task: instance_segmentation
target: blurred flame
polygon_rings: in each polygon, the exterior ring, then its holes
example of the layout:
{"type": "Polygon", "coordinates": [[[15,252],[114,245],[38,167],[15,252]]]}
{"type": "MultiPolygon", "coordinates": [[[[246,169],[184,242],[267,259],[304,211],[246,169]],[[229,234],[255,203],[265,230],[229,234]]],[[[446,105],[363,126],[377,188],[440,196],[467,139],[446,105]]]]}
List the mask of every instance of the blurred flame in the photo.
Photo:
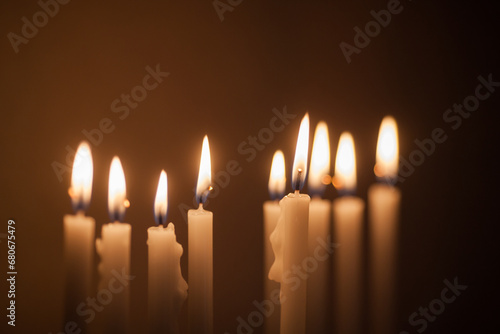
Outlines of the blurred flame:
{"type": "Polygon", "coordinates": [[[271,169],[268,186],[269,192],[272,199],[277,199],[284,196],[286,186],[285,165],[285,161],[283,152],[281,150],[277,150],[273,157],[271,169]]]}
{"type": "Polygon", "coordinates": [[[379,132],[376,154],[376,164],[374,170],[376,176],[380,178],[386,178],[393,179],[397,176],[398,170],[399,151],[398,142],[398,134],[397,125],[395,119],[390,116],[386,116],[382,121],[379,132]]]}
{"type": "Polygon", "coordinates": [[[303,186],[307,171],[307,162],[309,139],[309,116],[307,112],[301,122],[297,142],[295,156],[292,171],[292,188],[295,190],[300,190],[303,186]]]}
{"type": "Polygon", "coordinates": [[[322,121],[318,123],[315,132],[311,157],[310,170],[308,178],[308,184],[310,192],[321,194],[324,190],[325,186],[323,182],[330,172],[330,149],[328,129],[327,124],[322,121]]]}
{"type": "Polygon", "coordinates": [[[166,172],[162,169],[160,176],[157,189],[154,205],[154,210],[155,220],[158,225],[165,224],[166,220],[168,204],[168,195],[167,180],[167,176],[166,172]]]}
{"type": "Polygon", "coordinates": [[[348,131],[341,134],[338,147],[335,164],[335,175],[333,180],[333,184],[336,189],[345,191],[350,193],[354,192],[356,185],[356,170],[355,151],[353,137],[348,131]]]}
{"type": "Polygon", "coordinates": [[[199,172],[196,191],[197,197],[200,204],[204,203],[209,191],[211,190],[211,165],[210,152],[208,138],[206,134],[203,140],[202,151],[201,155],[199,172]]]}
{"type": "Polygon", "coordinates": [[[108,194],[108,211],[111,221],[121,221],[124,217],[126,206],[127,208],[130,204],[126,198],[126,187],[125,178],[122,166],[119,158],[115,156],[112,161],[110,169],[109,179],[108,194]]]}
{"type": "Polygon", "coordinates": [[[92,190],[93,170],[93,163],[90,146],[86,141],[80,142],[80,144],[76,152],[73,167],[71,179],[71,186],[69,190],[69,194],[71,198],[74,210],[77,211],[85,211],[90,202],[92,190]]]}

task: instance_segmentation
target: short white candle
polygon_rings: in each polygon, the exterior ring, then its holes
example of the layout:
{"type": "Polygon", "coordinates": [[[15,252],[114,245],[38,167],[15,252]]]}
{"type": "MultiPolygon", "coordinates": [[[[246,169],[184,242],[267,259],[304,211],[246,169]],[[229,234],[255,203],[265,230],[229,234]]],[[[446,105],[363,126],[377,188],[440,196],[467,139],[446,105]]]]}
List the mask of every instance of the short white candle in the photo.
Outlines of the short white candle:
{"type": "MultiPolygon", "coordinates": [[[[331,201],[327,200],[321,198],[326,186],[324,182],[330,173],[330,149],[328,128],[325,122],[319,122],[316,128],[313,143],[308,181],[309,194],[313,195],[310,205],[309,212],[308,243],[308,255],[314,259],[316,249],[321,246],[319,240],[326,242],[330,236],[331,228],[331,201]]],[[[315,259],[317,263],[317,268],[309,273],[307,284],[307,334],[321,334],[327,332],[327,328],[329,316],[330,287],[331,283],[330,273],[331,267],[331,257],[327,259],[315,259]]]]}
{"type": "MultiPolygon", "coordinates": [[[[98,289],[110,291],[113,289],[112,283],[117,281],[118,276],[128,278],[130,273],[130,250],[131,228],[130,224],[120,222],[124,216],[126,208],[130,205],[126,197],[126,188],[125,179],[122,166],[118,157],[114,157],[112,161],[110,169],[108,195],[108,210],[112,223],[102,225],[101,238],[96,240],[96,249],[101,258],[99,266],[100,280],[98,289]]],[[[116,289],[116,293],[112,294],[112,301],[103,308],[103,317],[106,323],[106,332],[115,334],[128,332],[129,306],[129,283],[123,284],[123,289],[116,289]]]]}
{"type": "Polygon", "coordinates": [[[360,333],[361,328],[362,288],[362,249],[363,217],[365,204],[362,199],[354,195],[356,187],[356,164],[354,142],[350,133],[344,132],[340,137],[336,158],[333,184],[343,196],[334,200],[333,205],[334,231],[335,239],[340,245],[334,256],[334,277],[335,287],[334,291],[335,301],[333,309],[334,310],[335,328],[337,333],[360,333]]]}
{"type": "Polygon", "coordinates": [[[296,273],[297,269],[306,265],[304,261],[308,254],[308,227],[310,196],[298,193],[304,183],[307,171],[307,165],[309,126],[309,118],[307,113],[301,123],[298,137],[295,157],[292,172],[292,182],[295,192],[287,195],[280,201],[281,213],[275,230],[271,235],[271,242],[275,255],[275,261],[270,269],[269,278],[281,283],[281,311],[280,334],[306,334],[307,277],[301,277],[296,273]]]}
{"type": "MultiPolygon", "coordinates": [[[[264,299],[274,302],[276,291],[280,291],[280,284],[268,278],[268,274],[274,260],[274,255],[270,240],[270,235],[275,229],[280,213],[279,198],[283,197],[286,187],[285,164],[284,156],[282,151],[278,150],[273,157],[268,187],[270,195],[272,200],[265,201],[263,205],[264,221],[264,299]]],[[[280,326],[280,306],[276,304],[271,314],[265,319],[264,332],[268,334],[278,333],[280,326]]]]}
{"type": "Polygon", "coordinates": [[[69,192],[76,215],[65,215],[63,220],[64,232],[64,247],[66,278],[65,301],[65,323],[71,322],[75,322],[82,331],[86,331],[86,324],[83,318],[77,314],[77,308],[80,303],[84,302],[91,293],[91,282],[93,270],[93,248],[95,233],[95,221],[92,217],[87,217],[83,214],[89,205],[92,191],[93,165],[90,147],[87,142],[82,142],[79,146],[75,156],[69,192]]]}
{"type": "Polygon", "coordinates": [[[397,239],[399,219],[399,209],[401,197],[400,191],[392,185],[397,178],[399,157],[397,125],[395,119],[389,116],[384,118],[380,127],[376,158],[375,173],[380,182],[371,186],[368,192],[369,214],[369,264],[370,314],[370,326],[375,334],[394,332],[395,316],[395,302],[397,251],[397,239]]]}
{"type": "Polygon", "coordinates": [[[213,216],[212,212],[204,210],[203,203],[211,187],[211,167],[209,145],[207,136],[205,136],[203,141],[201,159],[196,192],[199,203],[199,208],[195,210],[193,209],[188,211],[188,276],[189,286],[188,309],[189,332],[192,334],[209,334],[213,333],[213,216]]]}
{"type": "Polygon", "coordinates": [[[170,223],[165,227],[167,212],[167,176],[165,171],[161,171],[160,177],[155,200],[154,209],[157,226],[148,228],[148,299],[149,333],[160,333],[179,334],[179,327],[177,318],[183,303],[187,297],[187,292],[188,286],[181,273],[180,261],[183,251],[182,247],[176,240],[174,223],[170,223]]]}

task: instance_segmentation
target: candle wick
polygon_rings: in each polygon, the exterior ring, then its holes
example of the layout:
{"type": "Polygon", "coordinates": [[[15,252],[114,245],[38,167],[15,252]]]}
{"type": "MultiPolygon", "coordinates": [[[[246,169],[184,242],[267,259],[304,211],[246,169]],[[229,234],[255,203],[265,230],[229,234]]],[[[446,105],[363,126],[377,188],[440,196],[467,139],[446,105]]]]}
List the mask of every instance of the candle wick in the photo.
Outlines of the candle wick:
{"type": "Polygon", "coordinates": [[[297,177],[294,189],[297,193],[300,189],[301,178],[302,170],[300,167],[297,171],[297,177]]]}

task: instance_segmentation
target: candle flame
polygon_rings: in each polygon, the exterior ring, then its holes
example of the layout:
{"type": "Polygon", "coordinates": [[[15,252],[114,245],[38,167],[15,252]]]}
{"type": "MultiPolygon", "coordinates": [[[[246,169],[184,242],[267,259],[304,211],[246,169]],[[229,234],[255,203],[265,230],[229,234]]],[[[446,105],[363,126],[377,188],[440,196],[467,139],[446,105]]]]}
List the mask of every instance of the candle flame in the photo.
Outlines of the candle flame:
{"type": "Polygon", "coordinates": [[[337,190],[351,193],[355,192],[356,185],[356,170],[355,151],[353,137],[348,131],[341,134],[338,147],[335,164],[335,175],[333,179],[333,184],[337,190]]]}
{"type": "Polygon", "coordinates": [[[164,225],[166,221],[167,212],[168,206],[168,195],[167,176],[166,172],[162,169],[160,176],[157,189],[154,205],[154,210],[155,220],[158,225],[164,225]]]}
{"type": "Polygon", "coordinates": [[[308,178],[308,185],[310,193],[323,194],[326,185],[323,182],[330,172],[330,149],[328,129],[326,122],[320,121],[317,126],[315,132],[312,150],[310,166],[310,170],[308,178]]]}
{"type": "Polygon", "coordinates": [[[86,210],[90,202],[92,190],[93,170],[93,163],[90,146],[86,141],[82,141],[77,150],[74,161],[71,179],[71,185],[69,192],[75,212],[86,210]]]}
{"type": "Polygon", "coordinates": [[[277,150],[274,154],[273,158],[272,163],[268,187],[271,199],[278,199],[284,195],[286,186],[285,165],[285,161],[283,152],[281,150],[277,150]]]}
{"type": "Polygon", "coordinates": [[[202,151],[201,155],[199,172],[196,191],[198,202],[200,204],[204,203],[209,192],[212,189],[211,184],[211,165],[210,152],[208,138],[206,134],[203,140],[202,151]]]}
{"type": "Polygon", "coordinates": [[[108,211],[111,221],[121,221],[124,217],[126,207],[130,206],[129,202],[126,198],[126,187],[125,178],[122,166],[119,158],[115,156],[112,161],[110,169],[108,191],[108,211]]]}
{"type": "Polygon", "coordinates": [[[376,164],[374,170],[376,176],[389,182],[395,181],[398,171],[399,150],[398,143],[398,134],[397,125],[395,119],[390,116],[386,116],[382,121],[379,132],[376,155],[376,164]]]}
{"type": "Polygon", "coordinates": [[[296,148],[295,156],[292,171],[292,188],[295,190],[300,190],[304,183],[307,171],[307,162],[309,139],[309,116],[307,112],[302,120],[300,125],[296,148]]]}

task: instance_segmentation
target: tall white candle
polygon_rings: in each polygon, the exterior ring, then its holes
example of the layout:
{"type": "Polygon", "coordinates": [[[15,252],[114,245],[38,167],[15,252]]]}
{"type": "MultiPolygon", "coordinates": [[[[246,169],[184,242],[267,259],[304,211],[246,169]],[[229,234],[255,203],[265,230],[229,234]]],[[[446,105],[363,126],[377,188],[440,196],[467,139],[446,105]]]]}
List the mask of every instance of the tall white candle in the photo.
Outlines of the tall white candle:
{"type": "Polygon", "coordinates": [[[375,334],[394,332],[395,316],[395,300],[397,252],[397,239],[399,215],[399,209],[401,197],[400,191],[392,185],[397,179],[399,154],[397,126],[395,119],[389,116],[383,119],[380,129],[377,147],[375,173],[380,182],[371,186],[368,191],[369,213],[369,254],[370,326],[375,334]]]}
{"type": "MultiPolygon", "coordinates": [[[[308,253],[310,257],[314,258],[321,241],[326,242],[330,235],[331,213],[331,202],[321,198],[325,189],[325,181],[329,178],[330,168],[330,149],[328,128],[325,122],[319,122],[316,128],[314,138],[311,157],[310,169],[308,177],[308,186],[309,192],[313,197],[310,203],[309,214],[308,241],[308,253]]],[[[330,297],[330,283],[331,257],[327,259],[315,259],[317,263],[317,268],[309,273],[307,285],[307,322],[306,326],[308,334],[321,334],[327,332],[328,319],[330,318],[328,311],[330,307],[329,303],[330,297]]]]}
{"type": "Polygon", "coordinates": [[[155,218],[157,226],[148,228],[148,299],[149,333],[160,333],[179,334],[179,328],[177,319],[183,303],[187,297],[187,292],[188,286],[181,273],[180,261],[183,251],[182,247],[176,240],[174,223],[170,223],[165,227],[167,212],[167,174],[162,170],[160,177],[154,205],[155,218]]]}
{"type": "Polygon", "coordinates": [[[361,332],[362,302],[362,229],[365,204],[362,199],[354,195],[356,187],[356,167],[354,143],[351,134],[346,132],[341,134],[338,147],[335,165],[335,173],[333,184],[343,196],[333,201],[334,232],[336,241],[341,244],[334,257],[334,280],[335,284],[334,293],[334,312],[335,328],[337,333],[350,333],[355,334],[361,332]]]}
{"type": "Polygon", "coordinates": [[[103,317],[106,322],[106,331],[109,333],[126,333],[128,330],[129,308],[129,283],[123,284],[122,289],[117,289],[115,285],[118,277],[129,277],[130,269],[130,250],[131,228],[130,224],[122,223],[126,208],[130,205],[126,197],[126,188],[125,179],[121,163],[118,157],[114,157],[112,161],[110,169],[108,195],[108,210],[112,223],[102,225],[101,238],[96,240],[96,249],[101,258],[99,266],[100,280],[98,288],[101,291],[117,291],[112,296],[112,301],[107,305],[103,306],[103,317]]]}
{"type": "MultiPolygon", "coordinates": [[[[280,284],[275,281],[269,279],[268,274],[274,260],[274,255],[270,240],[271,233],[275,230],[280,212],[280,208],[278,199],[283,196],[286,188],[285,163],[283,152],[279,150],[274,153],[272,164],[268,186],[269,192],[272,200],[265,201],[263,205],[264,221],[264,299],[273,301],[275,293],[280,290],[280,284]]],[[[280,326],[280,306],[275,304],[273,312],[265,319],[264,332],[268,334],[278,333],[280,326]]]]}
{"type": "Polygon", "coordinates": [[[270,269],[269,278],[281,283],[281,309],[280,334],[306,334],[307,275],[303,275],[307,265],[305,261],[308,255],[308,227],[310,196],[298,193],[304,183],[307,170],[308,138],[309,134],[309,118],[307,113],[301,123],[298,138],[296,152],[292,172],[292,182],[295,192],[287,195],[280,202],[281,213],[275,230],[271,235],[271,242],[275,255],[275,261],[270,269]]]}
{"type": "Polygon", "coordinates": [[[209,145],[207,136],[205,136],[203,142],[199,173],[196,192],[199,203],[199,208],[195,210],[193,209],[188,211],[188,275],[189,287],[188,310],[189,332],[193,334],[209,334],[213,333],[213,216],[212,212],[204,210],[203,203],[211,187],[211,169],[209,145]]]}
{"type": "Polygon", "coordinates": [[[77,314],[77,308],[80,303],[84,302],[91,293],[91,283],[93,268],[93,248],[95,232],[95,220],[90,217],[86,217],[84,213],[89,204],[92,190],[93,168],[92,158],[90,148],[87,142],[82,142],[79,146],[75,156],[69,192],[76,215],[65,215],[63,220],[64,232],[65,265],[66,275],[65,300],[65,323],[71,322],[75,322],[82,331],[82,333],[86,333],[86,324],[83,318],[77,314]]]}

